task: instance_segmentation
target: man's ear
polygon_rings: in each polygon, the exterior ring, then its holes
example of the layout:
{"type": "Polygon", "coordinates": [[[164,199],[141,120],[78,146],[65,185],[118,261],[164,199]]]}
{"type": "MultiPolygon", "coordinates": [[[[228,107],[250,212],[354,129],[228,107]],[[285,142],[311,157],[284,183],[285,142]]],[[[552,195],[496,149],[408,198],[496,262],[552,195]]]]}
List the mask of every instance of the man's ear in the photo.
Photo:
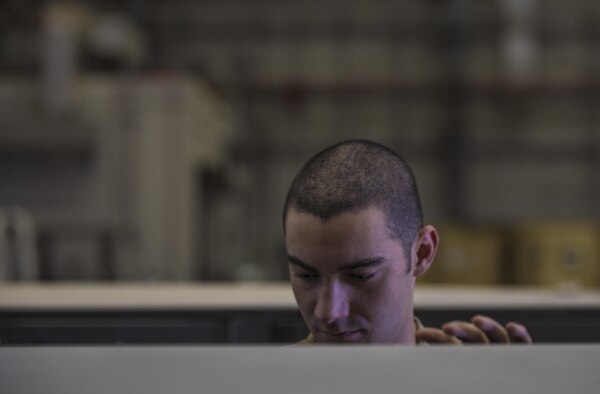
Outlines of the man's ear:
{"type": "Polygon", "coordinates": [[[413,273],[415,277],[423,275],[430,267],[435,257],[439,242],[439,236],[437,230],[432,225],[428,225],[421,229],[415,244],[413,247],[414,265],[413,273]]]}

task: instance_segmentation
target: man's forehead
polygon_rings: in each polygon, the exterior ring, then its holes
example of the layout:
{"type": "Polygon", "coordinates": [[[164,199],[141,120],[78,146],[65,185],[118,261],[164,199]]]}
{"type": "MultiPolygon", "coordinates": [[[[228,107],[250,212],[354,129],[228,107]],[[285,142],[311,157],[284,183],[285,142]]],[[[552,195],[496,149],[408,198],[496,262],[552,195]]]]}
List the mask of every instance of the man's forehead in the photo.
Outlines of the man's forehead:
{"type": "Polygon", "coordinates": [[[361,208],[352,208],[330,216],[324,216],[300,209],[296,208],[290,208],[286,214],[284,230],[284,235],[287,239],[287,234],[290,230],[295,231],[303,231],[314,227],[324,230],[334,231],[340,228],[334,224],[341,224],[347,229],[365,229],[382,234],[386,234],[387,238],[396,240],[397,237],[394,230],[389,226],[393,225],[389,219],[387,213],[382,209],[374,205],[361,208]]]}
{"type": "Polygon", "coordinates": [[[376,208],[366,208],[355,210],[348,210],[333,216],[325,218],[308,212],[293,210],[289,211],[286,222],[286,240],[290,234],[295,235],[319,235],[320,238],[327,238],[332,237],[337,239],[346,237],[350,238],[354,236],[368,234],[373,235],[377,234],[380,236],[387,232],[387,227],[385,217],[382,211],[376,208]]]}
{"type": "Polygon", "coordinates": [[[291,211],[288,216],[287,229],[285,237],[286,249],[288,254],[308,264],[322,264],[319,262],[325,261],[327,265],[343,265],[358,261],[381,259],[395,260],[398,254],[403,252],[402,245],[390,236],[386,226],[383,213],[379,210],[370,208],[357,211],[348,211],[326,220],[306,212],[291,211]]]}
{"type": "Polygon", "coordinates": [[[309,218],[320,221],[323,224],[327,223],[346,216],[359,216],[365,214],[375,217],[376,216],[380,219],[383,224],[387,221],[387,216],[383,209],[375,205],[370,205],[366,206],[363,206],[348,208],[334,214],[324,214],[292,206],[287,210],[285,218],[286,228],[290,217],[302,217],[309,218]]]}

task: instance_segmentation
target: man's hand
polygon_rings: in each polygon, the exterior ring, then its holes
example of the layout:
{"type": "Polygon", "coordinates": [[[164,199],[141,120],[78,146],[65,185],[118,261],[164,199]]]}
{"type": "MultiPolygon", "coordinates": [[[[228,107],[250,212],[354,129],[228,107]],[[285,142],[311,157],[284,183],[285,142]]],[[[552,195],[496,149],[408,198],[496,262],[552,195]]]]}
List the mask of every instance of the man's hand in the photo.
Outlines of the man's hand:
{"type": "Polygon", "coordinates": [[[460,321],[454,321],[443,324],[442,329],[428,328],[422,328],[417,331],[416,335],[417,341],[422,341],[430,343],[442,343],[451,344],[474,343],[482,344],[495,343],[513,343],[532,344],[532,339],[525,326],[514,322],[510,322],[503,326],[493,319],[482,315],[475,315],[470,322],[460,321]]]}

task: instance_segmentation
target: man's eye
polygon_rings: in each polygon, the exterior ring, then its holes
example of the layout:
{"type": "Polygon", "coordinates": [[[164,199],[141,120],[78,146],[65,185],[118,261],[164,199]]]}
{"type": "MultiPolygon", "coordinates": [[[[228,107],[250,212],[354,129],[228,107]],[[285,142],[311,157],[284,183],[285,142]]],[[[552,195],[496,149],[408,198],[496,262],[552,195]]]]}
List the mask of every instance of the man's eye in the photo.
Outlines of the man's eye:
{"type": "Polygon", "coordinates": [[[351,278],[363,281],[366,281],[374,277],[375,275],[375,273],[362,274],[358,274],[354,273],[356,274],[350,274],[350,276],[351,278]]]}
{"type": "Polygon", "coordinates": [[[310,280],[318,278],[318,275],[313,273],[301,272],[297,272],[299,273],[295,273],[295,277],[299,278],[303,280],[310,280]]]}

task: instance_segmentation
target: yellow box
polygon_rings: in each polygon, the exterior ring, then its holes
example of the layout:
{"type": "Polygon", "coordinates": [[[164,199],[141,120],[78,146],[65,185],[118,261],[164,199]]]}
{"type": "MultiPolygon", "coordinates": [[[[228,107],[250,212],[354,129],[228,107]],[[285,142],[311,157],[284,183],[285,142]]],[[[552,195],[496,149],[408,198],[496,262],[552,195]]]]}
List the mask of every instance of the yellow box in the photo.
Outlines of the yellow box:
{"type": "Polygon", "coordinates": [[[429,271],[425,274],[420,282],[427,283],[461,284],[478,285],[492,285],[500,283],[503,277],[501,264],[505,242],[501,232],[491,228],[486,227],[462,225],[445,225],[437,227],[440,234],[440,244],[436,258],[429,271]]]}
{"type": "Polygon", "coordinates": [[[598,238],[598,228],[594,223],[552,222],[532,223],[521,226],[516,233],[516,259],[515,264],[516,282],[520,284],[551,286],[595,286],[598,270],[597,266],[599,257],[598,238]]]}

